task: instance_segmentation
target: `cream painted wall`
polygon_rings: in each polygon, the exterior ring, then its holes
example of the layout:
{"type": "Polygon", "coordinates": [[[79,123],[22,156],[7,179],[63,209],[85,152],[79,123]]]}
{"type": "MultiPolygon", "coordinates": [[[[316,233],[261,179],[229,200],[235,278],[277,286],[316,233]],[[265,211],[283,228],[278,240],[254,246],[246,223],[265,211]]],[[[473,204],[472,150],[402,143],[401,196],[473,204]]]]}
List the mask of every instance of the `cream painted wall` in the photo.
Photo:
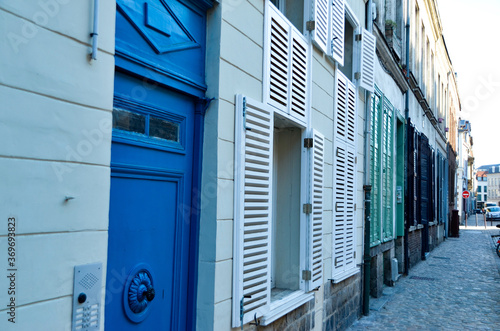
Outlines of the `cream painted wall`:
{"type": "MultiPolygon", "coordinates": [[[[210,324],[212,330],[229,330],[231,325],[232,291],[232,247],[233,235],[234,123],[235,95],[240,93],[258,101],[263,101],[263,88],[264,0],[224,0],[209,13],[209,27],[208,36],[220,45],[220,50],[214,49],[207,53],[207,82],[209,89],[207,96],[217,98],[208,110],[206,120],[203,174],[203,187],[211,187],[217,194],[202,194],[206,208],[202,211],[200,245],[200,281],[198,287],[198,328],[210,324]]],[[[324,280],[331,278],[332,260],[331,252],[332,246],[333,164],[333,117],[335,80],[333,63],[314,46],[312,55],[311,118],[312,127],[325,135],[324,236],[324,280]]],[[[356,265],[361,262],[363,222],[363,190],[363,149],[364,107],[363,93],[358,93],[357,121],[357,151],[358,161],[356,237],[356,265]]],[[[323,286],[316,296],[316,329],[321,330],[323,314],[323,286]]],[[[364,21],[364,6],[358,4],[353,10],[360,21],[364,21]]]]}
{"type": "MultiPolygon", "coordinates": [[[[0,100],[0,141],[0,172],[3,178],[0,202],[0,216],[6,226],[7,217],[17,218],[16,236],[17,260],[16,326],[21,330],[42,329],[51,330],[66,330],[71,329],[74,265],[102,262],[105,270],[107,255],[107,236],[109,201],[111,131],[114,67],[115,1],[101,1],[100,10],[99,50],[96,61],[89,62],[90,44],[93,18],[93,1],[71,3],[67,0],[48,0],[37,2],[8,1],[0,3],[0,26],[7,37],[0,39],[0,100]],[[75,198],[65,202],[67,195],[75,198]]],[[[0,330],[12,330],[12,324],[7,321],[5,305],[0,308],[0,330]]],[[[7,227],[0,227],[0,251],[7,252],[7,227]]],[[[0,289],[8,289],[7,277],[1,277],[0,289]]],[[[103,271],[103,305],[106,275],[103,271]]],[[[6,302],[6,293],[2,290],[1,301],[6,302]]],[[[6,259],[2,259],[2,270],[6,270],[6,259]]],[[[101,310],[101,327],[105,313],[101,310]]]]}

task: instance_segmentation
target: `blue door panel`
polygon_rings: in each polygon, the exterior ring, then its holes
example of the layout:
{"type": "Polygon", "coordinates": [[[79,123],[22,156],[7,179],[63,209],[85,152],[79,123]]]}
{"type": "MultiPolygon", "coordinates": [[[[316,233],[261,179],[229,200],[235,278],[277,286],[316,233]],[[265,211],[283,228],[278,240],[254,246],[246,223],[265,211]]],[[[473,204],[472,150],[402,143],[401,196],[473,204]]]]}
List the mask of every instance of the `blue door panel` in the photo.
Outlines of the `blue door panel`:
{"type": "Polygon", "coordinates": [[[108,279],[106,305],[106,330],[185,330],[187,321],[189,265],[191,192],[192,188],[193,134],[195,102],[192,98],[158,85],[141,98],[135,98],[123,92],[141,85],[141,80],[122,74],[117,74],[115,85],[115,107],[153,116],[175,116],[182,119],[180,143],[176,146],[158,143],[158,139],[152,138],[114,129],[111,156],[111,169],[112,173],[111,186],[108,261],[108,279]],[[154,284],[155,296],[148,309],[139,313],[132,313],[127,306],[126,294],[129,289],[128,282],[140,264],[146,265],[154,284]]]}
{"type": "Polygon", "coordinates": [[[106,330],[169,330],[172,320],[174,273],[175,248],[176,244],[175,235],[177,223],[179,223],[176,197],[179,189],[179,179],[158,179],[130,177],[123,177],[112,174],[111,185],[110,218],[113,222],[110,226],[110,231],[119,232],[119,235],[111,235],[108,244],[109,249],[108,258],[110,262],[107,270],[110,275],[116,274],[115,268],[128,272],[141,262],[149,265],[154,276],[155,297],[151,302],[151,313],[143,322],[137,323],[123,317],[124,303],[123,292],[127,289],[123,288],[117,293],[113,293],[113,298],[121,304],[107,304],[106,309],[106,330]]]}

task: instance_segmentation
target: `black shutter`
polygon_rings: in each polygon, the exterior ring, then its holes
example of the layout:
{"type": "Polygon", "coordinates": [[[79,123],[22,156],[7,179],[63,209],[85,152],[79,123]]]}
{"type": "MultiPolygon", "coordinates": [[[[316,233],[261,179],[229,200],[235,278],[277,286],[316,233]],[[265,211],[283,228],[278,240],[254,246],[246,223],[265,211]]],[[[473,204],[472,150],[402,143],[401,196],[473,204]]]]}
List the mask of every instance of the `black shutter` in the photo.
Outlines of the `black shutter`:
{"type": "Polygon", "coordinates": [[[407,125],[407,193],[406,200],[407,218],[407,227],[414,226],[417,224],[416,209],[417,196],[416,177],[417,166],[416,161],[415,127],[409,122],[407,125]]]}

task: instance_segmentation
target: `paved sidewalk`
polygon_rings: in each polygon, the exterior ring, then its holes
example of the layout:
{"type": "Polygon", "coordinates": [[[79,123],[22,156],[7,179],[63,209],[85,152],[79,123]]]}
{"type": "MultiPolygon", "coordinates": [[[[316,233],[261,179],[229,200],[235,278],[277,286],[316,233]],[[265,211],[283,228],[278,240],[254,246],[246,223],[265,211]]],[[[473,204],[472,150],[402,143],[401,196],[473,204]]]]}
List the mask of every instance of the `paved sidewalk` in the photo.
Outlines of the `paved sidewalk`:
{"type": "Polygon", "coordinates": [[[429,257],[412,268],[408,276],[400,278],[394,287],[387,287],[382,297],[378,299],[371,298],[370,307],[370,315],[359,320],[347,330],[500,330],[500,258],[496,255],[491,235],[500,234],[500,229],[489,226],[485,229],[484,222],[480,222],[481,226],[475,227],[475,220],[469,220],[467,228],[460,226],[460,238],[449,238],[430,253],[429,257]]]}

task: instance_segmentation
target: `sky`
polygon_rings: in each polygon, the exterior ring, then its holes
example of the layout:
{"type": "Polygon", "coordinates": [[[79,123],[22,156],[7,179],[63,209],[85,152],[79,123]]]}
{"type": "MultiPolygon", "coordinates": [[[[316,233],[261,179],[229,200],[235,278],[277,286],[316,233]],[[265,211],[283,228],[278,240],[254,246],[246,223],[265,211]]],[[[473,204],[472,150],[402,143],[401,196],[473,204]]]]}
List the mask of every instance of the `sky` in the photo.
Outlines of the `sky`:
{"type": "Polygon", "coordinates": [[[473,150],[476,168],[483,165],[500,163],[500,0],[437,0],[443,29],[443,34],[454,69],[458,76],[458,83],[462,109],[458,116],[471,122],[471,134],[473,138],[473,150]]]}

